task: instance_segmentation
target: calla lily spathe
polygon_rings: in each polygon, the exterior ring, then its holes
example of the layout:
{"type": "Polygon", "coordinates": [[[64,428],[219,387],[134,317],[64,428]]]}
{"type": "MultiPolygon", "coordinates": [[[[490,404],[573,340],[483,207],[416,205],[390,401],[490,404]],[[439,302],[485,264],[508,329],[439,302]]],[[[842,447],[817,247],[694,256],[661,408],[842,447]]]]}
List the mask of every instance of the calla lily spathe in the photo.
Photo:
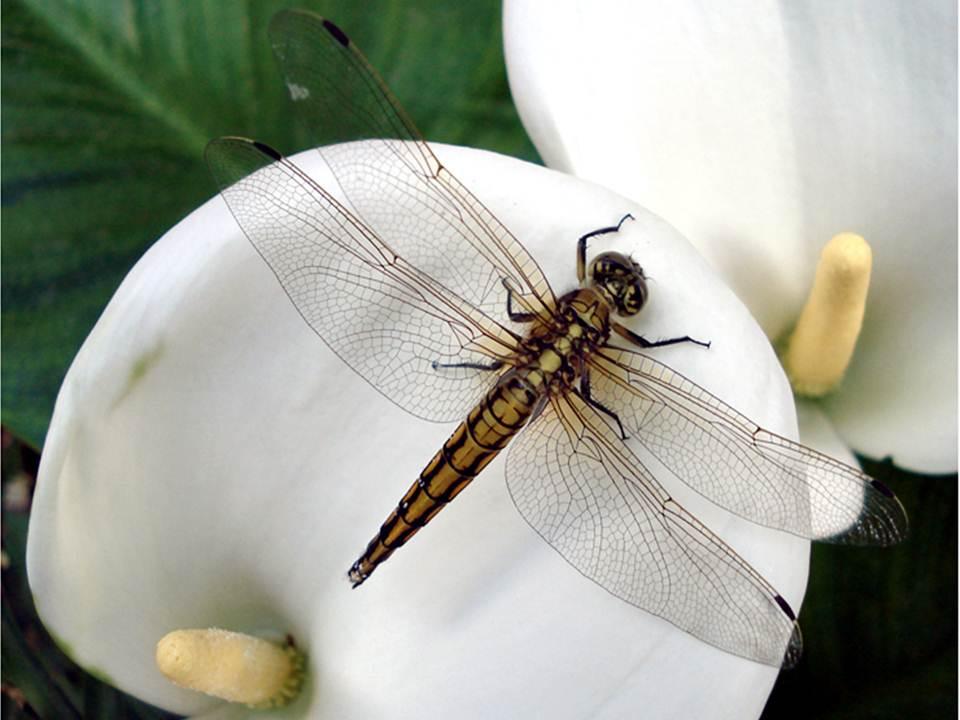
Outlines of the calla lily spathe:
{"type": "MultiPolygon", "coordinates": [[[[170,685],[153,664],[157,640],[177,628],[216,627],[246,633],[291,634],[308,656],[306,689],[282,716],[319,718],[532,717],[749,717],[759,715],[778,670],[726,654],[611,596],[575,572],[527,527],[508,500],[502,458],[362,589],[351,590],[344,574],[355,555],[452,428],[415,420],[382,397],[334,356],[300,318],[271,273],[243,236],[221,199],[215,197],[168,232],[131,271],[82,347],[64,382],[44,449],[28,542],[28,573],[40,616],[74,658],[128,692],[174,712],[234,717],[255,712],[170,685]]],[[[796,437],[791,392],[766,337],[742,305],[675,230],[653,215],[605,189],[555,172],[489,153],[441,146],[437,154],[526,244],[558,291],[575,285],[575,237],[631,211],[636,217],[612,243],[640,260],[652,278],[650,304],[633,326],[651,337],[688,334],[714,341],[710,350],[682,345],[658,350],[657,356],[773,430],[796,437]]],[[[754,526],[717,509],[668,477],[671,492],[746,558],[797,608],[806,582],[808,543],[791,536],[754,526]]],[[[335,187],[313,152],[297,159],[327,187],[335,187]]]]}
{"type": "Polygon", "coordinates": [[[748,306],[773,341],[781,340],[798,318],[821,247],[836,233],[852,230],[864,236],[873,248],[874,268],[862,334],[844,381],[826,400],[808,404],[806,416],[828,416],[800,429],[804,441],[830,451],[819,439],[837,434],[859,452],[923,472],[955,472],[957,467],[957,6],[948,0],[777,3],[754,0],[722,3],[603,0],[588,4],[567,0],[548,4],[507,0],[504,12],[505,47],[513,96],[530,135],[548,165],[606,185],[667,218],[696,245],[748,306]]]}

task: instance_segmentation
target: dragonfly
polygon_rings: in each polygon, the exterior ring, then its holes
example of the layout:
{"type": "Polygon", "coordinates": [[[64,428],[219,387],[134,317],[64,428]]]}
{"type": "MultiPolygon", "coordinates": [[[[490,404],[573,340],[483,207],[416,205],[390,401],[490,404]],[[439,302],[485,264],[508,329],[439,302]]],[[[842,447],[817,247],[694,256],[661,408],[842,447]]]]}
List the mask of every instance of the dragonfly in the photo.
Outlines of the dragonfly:
{"type": "Polygon", "coordinates": [[[411,485],[347,573],[356,588],[471,483],[496,455],[508,447],[505,476],[511,501],[528,524],[577,571],[614,595],[727,652],[774,666],[795,665],[803,646],[795,612],[779,592],[729,546],[675,500],[637,452],[640,447],[702,496],[743,519],[803,537],[857,545],[891,545],[907,534],[906,512],[891,491],[859,470],[763,428],[653,356],[660,345],[709,344],[686,336],[652,342],[621,322],[640,313],[650,292],[643,269],[633,258],[609,250],[589,257],[591,245],[618,231],[629,218],[582,235],[570,249],[580,286],[558,297],[535,260],[513,234],[438,159],[371,64],[338,25],[309,12],[288,9],[272,18],[269,35],[294,107],[314,135],[345,200],[340,199],[279,152],[259,141],[227,136],[210,142],[204,157],[234,217],[308,326],[351,368],[387,398],[419,419],[460,423],[411,485]],[[323,126],[331,117],[337,119],[336,133],[323,126]]]}

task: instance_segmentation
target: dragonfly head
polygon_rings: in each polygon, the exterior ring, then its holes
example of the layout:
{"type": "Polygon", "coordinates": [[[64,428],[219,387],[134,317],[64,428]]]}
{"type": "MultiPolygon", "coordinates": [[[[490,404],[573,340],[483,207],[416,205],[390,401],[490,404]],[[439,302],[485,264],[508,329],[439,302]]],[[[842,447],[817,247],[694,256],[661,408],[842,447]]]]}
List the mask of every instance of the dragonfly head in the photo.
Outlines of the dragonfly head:
{"type": "Polygon", "coordinates": [[[591,263],[588,274],[590,286],[599,291],[610,304],[616,313],[622,316],[629,316],[637,314],[647,300],[647,290],[646,279],[640,266],[630,258],[618,252],[606,252],[597,255],[591,263]]]}

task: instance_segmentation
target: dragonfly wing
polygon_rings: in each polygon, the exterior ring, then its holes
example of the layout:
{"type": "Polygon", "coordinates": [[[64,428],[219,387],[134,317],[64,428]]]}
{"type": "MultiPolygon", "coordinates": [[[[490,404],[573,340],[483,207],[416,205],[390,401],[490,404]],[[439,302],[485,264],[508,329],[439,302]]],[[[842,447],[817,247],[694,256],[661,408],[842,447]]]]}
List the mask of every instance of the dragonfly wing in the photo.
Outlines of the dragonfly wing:
{"type": "Polygon", "coordinates": [[[791,665],[800,657],[801,641],[794,615],[782,597],[748,564],[676,502],[596,412],[574,392],[551,400],[539,418],[513,441],[507,463],[508,490],[517,508],[533,529],[582,574],[625,601],[661,617],[694,636],[731,653],[774,666],[791,665]]]}
{"type": "Polygon", "coordinates": [[[452,294],[430,276],[393,252],[376,234],[294,164],[263,144],[241,138],[222,138],[209,143],[205,158],[221,189],[221,193],[245,234],[278,278],[281,285],[307,324],[352,368],[395,403],[418,416],[435,421],[460,420],[499,374],[468,368],[434,368],[434,363],[490,364],[491,359],[508,358],[516,348],[516,337],[464,300],[452,294]]]}
{"type": "Polygon", "coordinates": [[[546,319],[557,302],[539,266],[505,226],[441,164],[375,70],[338,27],[307,10],[286,10],[275,15],[269,31],[295,109],[309,129],[315,144],[327,146],[320,151],[358,215],[396,252],[504,326],[522,335],[524,329],[507,316],[507,291],[503,282],[507,280],[535,311],[546,319]],[[329,144],[368,138],[360,153],[355,147],[329,144]]]}
{"type": "Polygon", "coordinates": [[[885,486],[854,468],[807,447],[763,429],[695,383],[648,356],[627,350],[605,347],[590,358],[592,396],[618,416],[628,437],[636,440],[685,483],[716,504],[751,521],[808,538],[851,544],[891,545],[902,540],[907,534],[907,517],[901,504],[885,486]]]}

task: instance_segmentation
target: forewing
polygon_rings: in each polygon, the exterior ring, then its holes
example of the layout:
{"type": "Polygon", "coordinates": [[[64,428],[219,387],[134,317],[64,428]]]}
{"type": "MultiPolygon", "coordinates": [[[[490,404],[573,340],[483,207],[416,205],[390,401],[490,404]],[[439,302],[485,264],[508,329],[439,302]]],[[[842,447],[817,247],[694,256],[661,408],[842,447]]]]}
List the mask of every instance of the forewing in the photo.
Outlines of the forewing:
{"type": "Polygon", "coordinates": [[[272,270],[303,319],[347,364],[394,402],[416,415],[432,421],[458,421],[496,379],[497,373],[467,368],[436,368],[434,363],[489,363],[491,358],[508,358],[516,348],[516,338],[469,303],[451,294],[431,277],[396,254],[376,234],[296,166],[263,144],[240,138],[222,138],[209,143],[205,158],[221,189],[221,193],[245,234],[272,270]]]}
{"type": "Polygon", "coordinates": [[[441,164],[374,69],[340,29],[331,22],[304,10],[289,10],[278,13],[271,22],[270,37],[295,108],[310,130],[314,144],[326,146],[320,151],[357,214],[397,253],[506,327],[522,335],[524,326],[515,324],[507,314],[507,292],[503,281],[508,280],[533,311],[546,318],[555,306],[555,298],[538,264],[495,216],[441,164]],[[331,143],[369,138],[360,154],[352,147],[331,143]]]}
{"type": "Polygon", "coordinates": [[[801,651],[800,634],[792,611],[780,595],[757,572],[668,495],[640,461],[598,415],[575,392],[552,400],[541,416],[513,442],[507,461],[507,488],[520,513],[534,529],[577,570],[619,598],[663,618],[696,637],[734,654],[775,666],[794,664],[801,651]]]}
{"type": "Polygon", "coordinates": [[[902,505],[885,486],[856,469],[805,446],[765,430],[693,382],[650,357],[631,351],[607,347],[590,357],[591,395],[618,416],[628,437],[640,443],[681,480],[716,504],[753,522],[809,538],[849,544],[891,545],[905,538],[908,522],[902,505]]]}

